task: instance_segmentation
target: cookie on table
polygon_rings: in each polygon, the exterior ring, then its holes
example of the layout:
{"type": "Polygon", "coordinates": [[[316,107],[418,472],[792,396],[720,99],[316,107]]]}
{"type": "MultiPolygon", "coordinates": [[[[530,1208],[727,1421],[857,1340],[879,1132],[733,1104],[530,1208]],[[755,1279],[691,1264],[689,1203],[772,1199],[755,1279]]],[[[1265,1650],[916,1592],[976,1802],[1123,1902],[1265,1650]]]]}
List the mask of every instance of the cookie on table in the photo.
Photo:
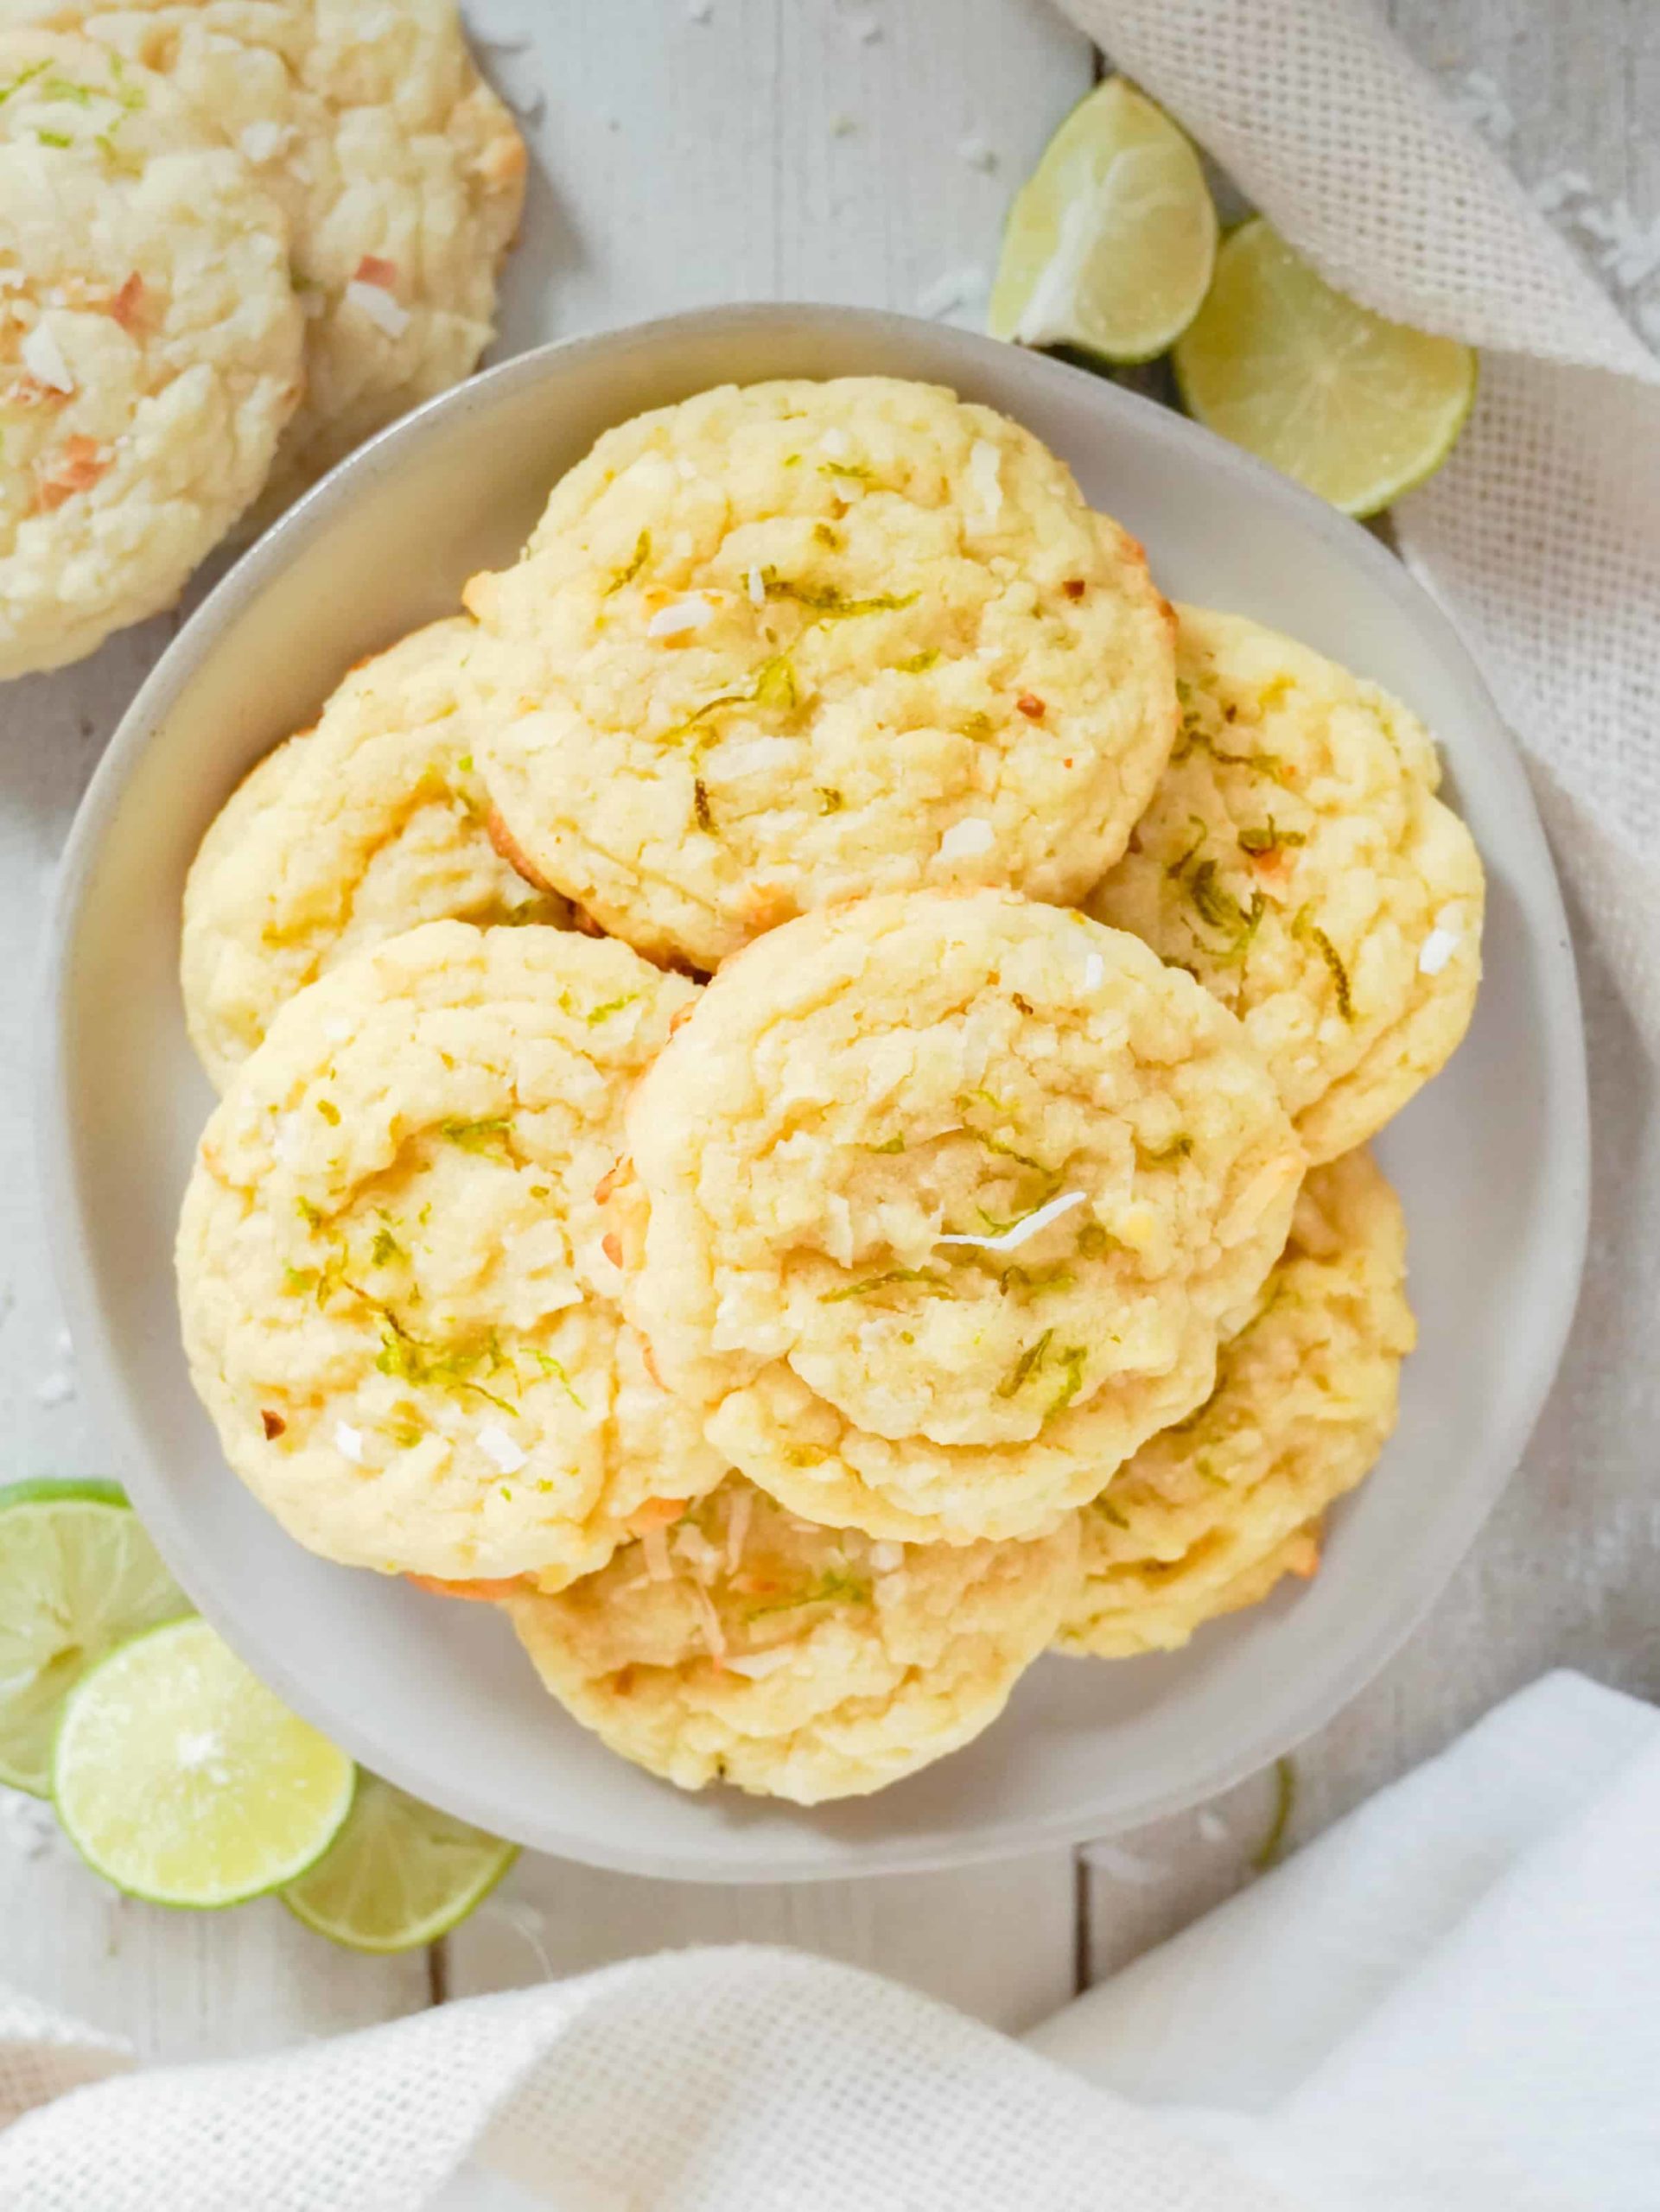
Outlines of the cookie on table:
{"type": "Polygon", "coordinates": [[[89,653],[111,632],[170,605],[190,573],[259,489],[302,391],[302,316],[289,283],[287,223],[247,162],[159,79],[84,41],[30,30],[0,30],[0,677],[56,666],[89,653]]]}
{"type": "Polygon", "coordinates": [[[359,950],[429,920],[564,923],[569,917],[563,902],[535,891],[499,856],[486,830],[487,808],[472,758],[474,734],[461,677],[474,626],[460,617],[434,623],[355,666],[327,702],[315,728],[283,744],[250,772],[210,828],[186,884],[181,967],[187,1025],[205,1068],[220,1090],[265,1033],[277,1009],[303,987],[359,950]]]}
{"type": "Polygon", "coordinates": [[[36,18],[85,32],[162,74],[220,127],[281,202],[293,226],[294,283],[305,311],[305,394],[257,514],[263,522],[375,429],[469,374],[493,334],[498,275],[522,211],[527,157],[512,115],[477,73],[451,0],[19,0],[36,18]]]}
{"type": "Polygon", "coordinates": [[[1441,766],[1428,732],[1399,702],[1305,646],[1243,618],[1186,607],[1179,610],[1178,658],[1183,728],[1168,769],[1123,858],[1086,901],[1096,918],[1146,938],[1165,959],[1185,966],[1237,1014],[1270,1065],[1312,1160],[1330,1160],[1372,1135],[1452,1054],[1466,1030],[1479,977],[1485,879],[1466,826],[1435,797],[1441,766]]]}
{"type": "Polygon", "coordinates": [[[1364,1149],[1312,1171],[1299,1198],[1287,1251],[1269,1276],[1255,1316],[1221,1351],[1215,1390],[1200,1411],[1151,1439],[1083,1515],[1084,1575],[1058,1640],[1061,1649],[1113,1657],[1180,1646],[1205,1621],[1262,1599],[1285,1573],[1311,1574],[1319,1560],[1317,1527],[1322,1510],[1370,1472],[1396,1424],[1399,1368],[1416,1334],[1405,1290],[1407,1238],[1396,1194],[1364,1149]]]}
{"type": "Polygon", "coordinates": [[[535,873],[646,954],[707,969],[794,913],[855,895],[914,887],[1008,884],[1055,901],[1076,900],[1119,854],[1166,761],[1175,732],[1171,617],[1134,540],[1087,508],[1065,467],[1019,424],[934,386],[879,378],[722,387],[622,424],[561,480],[519,564],[474,580],[466,596],[495,644],[477,664],[494,712],[480,762],[509,833],[535,873]]]}
{"type": "Polygon", "coordinates": [[[1270,1077],[1232,1016],[1134,938],[1010,893],[891,894],[801,918],[760,939],[719,972],[629,1101],[627,1167],[607,1194],[626,1271],[626,1306],[650,1340],[661,1374],[708,1408],[707,1436],[735,1466],[794,1512],[888,1539],[956,1542],[1034,1535],[1094,1494],[1148,1434],[1193,1409],[1210,1390],[1218,1336],[1248,1307],[1283,1244],[1304,1161],[1270,1077]]]}
{"type": "Polygon", "coordinates": [[[803,1521],[735,1475],[678,1521],[620,1549],[604,1568],[554,1596],[517,1595],[508,1604],[517,1632],[550,1691],[614,1751],[687,1789],[722,1780],[746,1790],[808,1803],[875,1790],[964,1745],[998,1716],[1018,1676],[1053,1636],[1078,1573],[1077,1516],[1033,1541],[955,1547],[888,1543],[803,1521]]]}
{"type": "Polygon", "coordinates": [[[584,1573],[601,1564],[641,1503],[665,1491],[689,1498],[725,1472],[689,1414],[665,1392],[613,1299],[617,1281],[594,1192],[619,1145],[621,1099],[696,990],[615,944],[537,927],[487,930],[441,921],[359,955],[289,1001],[207,1124],[184,1205],[176,1253],[184,1336],[193,1379],[232,1468],[294,1538],[337,1561],[447,1580],[584,1573]]]}

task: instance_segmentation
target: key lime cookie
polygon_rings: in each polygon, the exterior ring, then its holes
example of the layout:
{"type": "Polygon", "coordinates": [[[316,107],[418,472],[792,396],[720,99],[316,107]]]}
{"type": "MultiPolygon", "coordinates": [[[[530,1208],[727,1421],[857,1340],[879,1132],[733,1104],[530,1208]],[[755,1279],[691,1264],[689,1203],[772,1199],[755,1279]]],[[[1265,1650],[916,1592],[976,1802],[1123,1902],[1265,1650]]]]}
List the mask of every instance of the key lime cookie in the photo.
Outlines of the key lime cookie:
{"type": "Polygon", "coordinates": [[[188,575],[258,490],[300,397],[302,318],[289,280],[287,224],[250,165],[158,79],[83,41],[28,30],[0,30],[0,677],[56,666],[89,653],[111,632],[171,605],[188,575]]]}
{"type": "Polygon", "coordinates": [[[1371,1470],[1396,1423],[1399,1367],[1416,1333],[1405,1293],[1406,1241],[1402,1211],[1390,1186],[1364,1149],[1312,1171],[1298,1201],[1289,1242],[1248,1325],[1222,1348],[1214,1393],[1199,1412],[1150,1440],[1083,1515],[1084,1574],[1059,1640],[1062,1649],[1112,1657],[1180,1646],[1206,1620],[1258,1600],[1286,1573],[1311,1574],[1318,1562],[1317,1522],[1325,1509],[1371,1470]]]}
{"type": "Polygon", "coordinates": [[[1266,1070],[1231,1014],[1134,938],[1013,893],[892,894],[800,918],[759,940],[720,972],[633,1096],[626,1122],[632,1168],[609,1194],[628,1277],[625,1300],[668,1381],[708,1407],[708,1438],[742,1472],[795,1512],[891,1540],[958,1542],[1038,1534],[1095,1493],[1148,1434],[1192,1410],[1210,1389],[1218,1333],[1251,1302],[1284,1242],[1304,1161],[1266,1070]]]}
{"type": "Polygon", "coordinates": [[[360,950],[429,919],[561,923],[569,918],[563,902],[536,892],[498,855],[486,828],[487,806],[473,762],[474,734],[461,677],[474,626],[460,617],[432,624],[355,667],[327,702],[316,727],[282,745],[244,780],[210,828],[186,884],[181,970],[188,1027],[206,1069],[220,1090],[264,1034],[278,1007],[310,982],[360,950]]]}
{"type": "Polygon", "coordinates": [[[1142,937],[1167,960],[1187,968],[1239,1016],[1270,1066],[1312,1160],[1331,1160],[1372,1135],[1453,1053],[1468,1025],[1479,977],[1484,883],[1480,861],[1465,825],[1435,797],[1441,766],[1428,732],[1399,702],[1301,645],[1239,617],[1184,607],[1179,613],[1178,664],[1183,728],[1169,766],[1126,855],[1086,902],[1097,918],[1142,937]]]}
{"type": "Polygon", "coordinates": [[[709,968],[792,914],[856,895],[920,886],[1013,885],[1046,899],[1076,900],[1119,854],[1167,760],[1175,730],[1170,615],[1133,540],[1086,507],[1065,467],[1015,423],[936,387],[879,378],[724,387],[624,423],[561,480],[519,564],[474,580],[466,596],[495,643],[477,665],[494,711],[480,761],[508,830],[535,873],[648,955],[709,968]]]}
{"type": "Polygon", "coordinates": [[[293,226],[293,281],[305,313],[305,400],[287,434],[258,518],[264,520],[362,440],[404,410],[470,374],[492,334],[498,275],[522,209],[527,158],[512,115],[479,76],[466,46],[453,0],[136,0],[103,7],[85,0],[20,0],[35,19],[86,32],[165,76],[232,140],[281,202],[293,226]]]}
{"type": "Polygon", "coordinates": [[[604,1568],[553,1597],[516,1596],[508,1607],[521,1639],[549,1690],[615,1751],[687,1789],[723,1780],[746,1790],[808,1804],[877,1789],[964,1745],[996,1719],[1021,1672],[1043,1649],[1076,1585],[1077,1516],[1033,1541],[958,1546],[888,1543],[803,1521],[735,1475],[678,1521],[620,1549],[604,1568]]]}
{"type": "Polygon", "coordinates": [[[695,992],[618,944],[538,927],[487,931],[443,921],[407,933],[335,969],[284,1007],[207,1125],[183,1208],[177,1255],[185,1342],[194,1381],[233,1469],[296,1540],[341,1562],[448,1580],[585,1572],[602,1564],[631,1514],[652,1495],[697,1496],[724,1472],[688,1411],[666,1395],[612,1299],[618,1281],[593,1192],[618,1148],[621,1098],[695,992]]]}

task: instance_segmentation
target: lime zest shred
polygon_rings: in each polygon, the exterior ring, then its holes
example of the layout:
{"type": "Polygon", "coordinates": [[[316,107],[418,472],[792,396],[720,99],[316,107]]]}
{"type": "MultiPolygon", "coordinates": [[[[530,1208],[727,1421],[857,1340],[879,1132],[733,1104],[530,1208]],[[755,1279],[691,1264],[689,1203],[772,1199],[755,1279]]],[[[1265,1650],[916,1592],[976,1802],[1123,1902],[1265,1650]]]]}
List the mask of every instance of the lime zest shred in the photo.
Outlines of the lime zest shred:
{"type": "Polygon", "coordinates": [[[1129,1530],[1131,1525],[1129,1519],[1103,1495],[1094,1501],[1094,1510],[1114,1526],[1126,1532],[1129,1530]]]}
{"type": "Polygon", "coordinates": [[[1311,909],[1306,906],[1299,910],[1293,924],[1293,934],[1312,943],[1319,952],[1332,977],[1340,1015],[1345,1021],[1352,1023],[1356,1019],[1348,971],[1330,938],[1323,929],[1310,919],[1311,909]]]}
{"type": "Polygon", "coordinates": [[[506,1363],[493,1330],[480,1344],[443,1346],[422,1341],[407,1330],[389,1306],[377,1306],[385,1325],[381,1351],[374,1363],[378,1372],[416,1387],[429,1387],[474,1395],[512,1416],[520,1410],[515,1404],[473,1379],[474,1370],[485,1364],[493,1375],[506,1363]]]}
{"type": "Polygon", "coordinates": [[[1220,950],[1206,947],[1212,959],[1243,960],[1254,938],[1266,910],[1267,902],[1261,890],[1252,890],[1249,906],[1244,905],[1218,880],[1218,867],[1214,860],[1205,860],[1193,866],[1186,877],[1186,892],[1202,921],[1209,927],[1226,935],[1230,942],[1220,950]]]}
{"type": "Polygon", "coordinates": [[[315,1102],[317,1112],[330,1127],[339,1127],[341,1118],[340,1110],[331,1099],[321,1097],[315,1102]]]}
{"type": "Polygon", "coordinates": [[[607,597],[633,582],[641,572],[650,559],[652,549],[652,539],[649,529],[642,529],[638,537],[633,554],[628,562],[614,572],[603,595],[607,597]]]}
{"type": "Polygon", "coordinates": [[[1178,880],[1184,875],[1190,862],[1193,861],[1208,839],[1209,830],[1202,818],[1195,815],[1189,815],[1189,828],[1194,834],[1190,843],[1175,860],[1167,864],[1165,873],[1170,879],[1178,880]]]}
{"type": "Polygon", "coordinates": [[[746,1610],[744,1618],[752,1622],[766,1617],[815,1605],[837,1602],[867,1604],[872,1601],[871,1584],[849,1573],[830,1570],[821,1575],[817,1584],[800,1594],[746,1610]]]}
{"type": "Polygon", "coordinates": [[[1237,840],[1241,849],[1254,857],[1265,857],[1283,849],[1303,846],[1307,842],[1307,833],[1280,829],[1271,812],[1264,825],[1247,827],[1238,831],[1237,840]]]}
{"type": "Polygon", "coordinates": [[[1036,1340],[1024,1350],[1008,1374],[999,1386],[996,1394],[1000,1399],[1013,1399],[1041,1366],[1054,1334],[1053,1327],[1045,1330],[1036,1340]]]}
{"type": "Polygon", "coordinates": [[[1046,1425],[1064,1411],[1078,1395],[1083,1383],[1084,1364],[1087,1358],[1087,1348],[1082,1345],[1072,1345],[1063,1349],[1059,1355],[1059,1361],[1065,1372],[1065,1378],[1060,1388],[1046,1408],[1043,1418],[1046,1425]]]}
{"type": "Polygon", "coordinates": [[[287,1265],[283,1272],[283,1293],[289,1296],[302,1296],[308,1294],[317,1285],[319,1270],[287,1265]]]}
{"type": "Polygon", "coordinates": [[[715,827],[707,786],[702,779],[695,779],[693,785],[693,810],[697,827],[706,834],[713,835],[715,827]]]}
{"type": "Polygon", "coordinates": [[[296,1211],[301,1219],[309,1227],[315,1230],[322,1227],[323,1216],[320,1209],[302,1196],[296,1200],[296,1211]]]}
{"type": "Polygon", "coordinates": [[[973,711],[964,717],[955,727],[956,734],[976,742],[989,741],[996,734],[996,724],[989,714],[981,711],[973,711]]]}
{"type": "Polygon", "coordinates": [[[541,1369],[544,1375],[557,1380],[574,1405],[580,1410],[584,1410],[584,1402],[572,1382],[565,1368],[559,1361],[542,1351],[531,1348],[529,1355],[541,1369]]]}
{"type": "Polygon", "coordinates": [[[69,134],[58,131],[36,129],[35,135],[38,143],[48,147],[62,149],[73,147],[74,141],[69,134]]]}
{"type": "Polygon", "coordinates": [[[1183,1132],[1157,1147],[1144,1146],[1139,1138],[1135,1140],[1135,1147],[1140,1164],[1145,1166],[1163,1166],[1191,1155],[1194,1147],[1193,1138],[1183,1132]]]}
{"type": "Polygon", "coordinates": [[[474,1120],[451,1119],[438,1123],[438,1133],[445,1141],[470,1154],[488,1155],[499,1148],[512,1155],[513,1148],[512,1118],[506,1116],[474,1120]]]}
{"type": "Polygon", "coordinates": [[[932,668],[940,658],[939,648],[930,648],[920,652],[906,659],[895,664],[898,671],[909,674],[919,674],[932,668]]]}
{"type": "Polygon", "coordinates": [[[0,86],[0,105],[3,104],[29,83],[42,75],[50,66],[49,60],[43,60],[22,72],[4,85],[0,86]]]}
{"type": "Polygon", "coordinates": [[[584,1017],[587,1026],[595,1027],[638,1001],[641,994],[636,991],[628,993],[606,1002],[587,1013],[584,1017]]]}
{"type": "Polygon", "coordinates": [[[894,1155],[905,1153],[906,1149],[906,1141],[901,1134],[896,1134],[881,1142],[864,1146],[863,1149],[876,1154],[894,1155]]]}
{"type": "Polygon", "coordinates": [[[815,788],[819,803],[820,815],[828,816],[843,810],[845,805],[844,794],[836,787],[819,786],[815,788]]]}
{"type": "Polygon", "coordinates": [[[891,1284],[913,1283],[923,1285],[938,1295],[953,1295],[949,1285],[936,1271],[897,1267],[858,1283],[819,1296],[818,1303],[830,1305],[864,1296],[891,1284]]]}
{"type": "Polygon", "coordinates": [[[387,1227],[382,1226],[376,1233],[371,1247],[371,1265],[378,1268],[407,1263],[408,1255],[387,1227]]]}
{"type": "Polygon", "coordinates": [[[790,601],[811,610],[820,622],[855,619],[882,612],[900,611],[913,605],[920,594],[915,591],[904,594],[887,594],[852,599],[828,587],[821,588],[779,577],[774,569],[766,568],[760,573],[766,598],[790,601]]]}

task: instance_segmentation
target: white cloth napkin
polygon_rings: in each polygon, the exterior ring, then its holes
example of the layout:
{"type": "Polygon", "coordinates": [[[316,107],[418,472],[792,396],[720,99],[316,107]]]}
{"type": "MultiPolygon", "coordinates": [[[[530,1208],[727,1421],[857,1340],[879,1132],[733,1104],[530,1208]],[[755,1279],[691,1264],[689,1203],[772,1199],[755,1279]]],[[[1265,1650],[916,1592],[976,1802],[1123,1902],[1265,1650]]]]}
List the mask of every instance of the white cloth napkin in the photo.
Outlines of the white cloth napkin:
{"type": "Polygon", "coordinates": [[[1660,2199],[1660,1714],[1617,1693],[1556,1675],[1510,1701],[1453,1748],[1204,1922],[1065,2010],[1021,2046],[879,1978],[781,1952],[738,1948],[661,1955],[546,1987],[466,2001],[356,2036],[258,2060],[123,2075],[118,2049],[1,1993],[0,2165],[3,2212],[1650,2212],[1660,2199]]]}

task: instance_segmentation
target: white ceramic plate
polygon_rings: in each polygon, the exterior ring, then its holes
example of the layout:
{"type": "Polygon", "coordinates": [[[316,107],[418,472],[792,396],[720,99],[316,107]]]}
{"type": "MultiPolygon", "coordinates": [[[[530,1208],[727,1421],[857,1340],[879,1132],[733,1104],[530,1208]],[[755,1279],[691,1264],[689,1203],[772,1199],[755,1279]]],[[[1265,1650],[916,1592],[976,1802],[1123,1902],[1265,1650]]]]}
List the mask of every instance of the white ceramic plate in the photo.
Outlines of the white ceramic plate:
{"type": "Polygon", "coordinates": [[[265,1679],[366,1764],[426,1798],[528,1845],[628,1872],[709,1880],[766,1880],[942,1866],[1113,1832],[1204,1798],[1290,1747],[1366,1682],[1438,1593],[1519,1457],[1558,1359],[1575,1298],[1587,1221],[1587,1119],[1576,986],[1561,903],[1520,763],[1466,655],[1437,609],[1370,536],[1202,430],[1080,371],[942,327],[849,310],[766,307],[709,311],[525,355],[435,402],[354,456],[242,561],[168,651],[119,728],[74,826],[52,935],[50,1041],[41,1117],[46,1173],[79,1357],[111,1427],[116,1467],[189,1594],[265,1679]],[[612,1756],[549,1701],[496,1616],[318,1560],[287,1540],[227,1471],[188,1382],[175,1320],[170,1259],[175,1211],[210,1095],[187,1044],[175,973],[181,887],[200,836],[241,774],[274,741],[305,722],[349,662],[451,608],[467,574],[512,556],[554,480],[608,423],[722,380],[875,372],[937,379],[1019,417],[1071,461],[1087,494],[1142,537],[1165,590],[1275,623],[1402,695],[1434,728],[1490,874],[1485,979],[1471,1036],[1449,1068],[1386,1133],[1379,1149],[1406,1202],[1421,1347],[1406,1368],[1401,1426],[1375,1477],[1336,1514],[1317,1580],[1203,1633],[1180,1655],[1110,1664],[1046,1659],[1023,1681],[1004,1719],[964,1752],[874,1797],[811,1814],[719,1793],[687,1797],[612,1756]]]}

